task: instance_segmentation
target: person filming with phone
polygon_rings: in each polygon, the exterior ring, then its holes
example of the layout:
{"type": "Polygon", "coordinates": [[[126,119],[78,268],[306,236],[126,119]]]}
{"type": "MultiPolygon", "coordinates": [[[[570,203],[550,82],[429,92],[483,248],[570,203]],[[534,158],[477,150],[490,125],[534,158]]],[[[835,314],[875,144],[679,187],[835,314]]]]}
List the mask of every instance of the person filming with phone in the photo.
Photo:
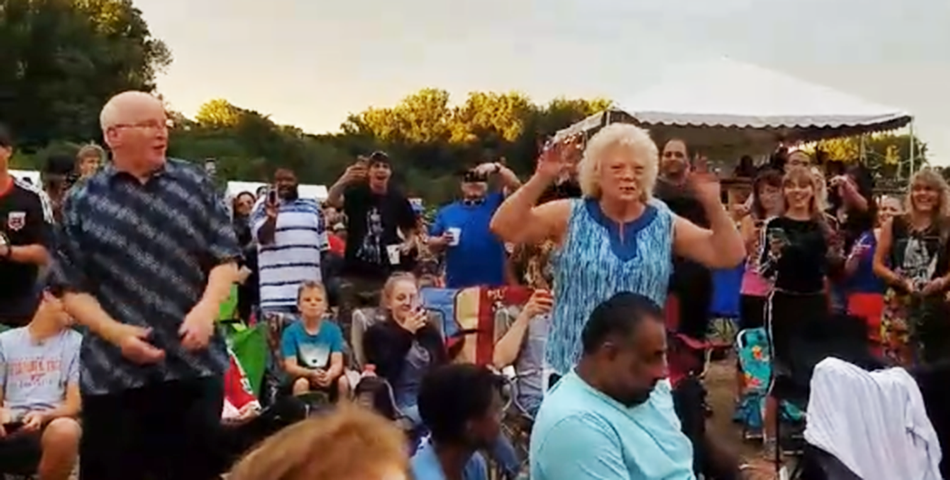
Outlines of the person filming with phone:
{"type": "Polygon", "coordinates": [[[522,185],[515,173],[499,163],[491,162],[481,164],[462,173],[461,184],[462,199],[440,208],[430,229],[428,244],[434,252],[445,251],[446,288],[463,288],[477,286],[501,287],[505,282],[505,266],[506,254],[503,242],[490,231],[489,225],[492,217],[504,200],[503,190],[514,191],[522,185]],[[488,182],[492,175],[497,175],[501,180],[501,191],[490,193],[488,182]]]}
{"type": "Polygon", "coordinates": [[[422,378],[431,368],[446,363],[448,359],[440,331],[429,319],[428,313],[421,305],[416,278],[410,273],[396,273],[384,283],[382,304],[386,320],[374,324],[366,330],[363,340],[363,347],[368,363],[375,365],[376,373],[392,386],[395,403],[400,412],[416,426],[420,426],[422,422],[418,408],[418,393],[422,378]]]}
{"type": "Polygon", "coordinates": [[[295,313],[297,308],[297,290],[303,282],[323,282],[322,268],[325,264],[324,260],[329,251],[327,228],[321,205],[316,199],[299,197],[297,176],[291,169],[282,168],[275,171],[273,186],[254,208],[250,222],[253,236],[258,240],[258,263],[260,287],[260,308],[265,313],[295,313]]]}
{"type": "Polygon", "coordinates": [[[360,157],[357,162],[350,166],[329,190],[327,204],[341,209],[347,219],[347,238],[343,270],[345,288],[342,296],[341,321],[347,322],[352,309],[358,306],[357,296],[369,294],[375,298],[389,274],[398,271],[405,270],[416,241],[416,216],[407,197],[391,184],[392,168],[387,153],[377,151],[369,157],[360,157]]]}

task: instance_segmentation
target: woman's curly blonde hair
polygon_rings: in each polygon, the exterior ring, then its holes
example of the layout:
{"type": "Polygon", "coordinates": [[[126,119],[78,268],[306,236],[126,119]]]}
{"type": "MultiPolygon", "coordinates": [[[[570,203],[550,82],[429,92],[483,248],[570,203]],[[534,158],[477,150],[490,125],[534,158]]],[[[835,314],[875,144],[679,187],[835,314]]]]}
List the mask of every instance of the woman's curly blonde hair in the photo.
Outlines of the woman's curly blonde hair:
{"type": "Polygon", "coordinates": [[[950,213],[950,188],[944,178],[936,171],[930,168],[926,168],[919,171],[913,175],[908,183],[908,188],[905,201],[905,206],[907,213],[916,208],[912,199],[913,187],[918,184],[925,186],[938,192],[938,207],[934,212],[935,218],[942,219],[946,219],[950,213]]]}
{"type": "Polygon", "coordinates": [[[644,176],[640,181],[639,187],[642,193],[642,201],[647,202],[651,197],[658,174],[659,162],[659,152],[657,146],[646,130],[630,124],[620,123],[614,123],[603,128],[590,139],[583,153],[583,157],[578,166],[578,178],[584,197],[599,198],[602,193],[599,181],[601,165],[607,152],[611,149],[618,146],[626,148],[642,161],[645,168],[644,176]]]}

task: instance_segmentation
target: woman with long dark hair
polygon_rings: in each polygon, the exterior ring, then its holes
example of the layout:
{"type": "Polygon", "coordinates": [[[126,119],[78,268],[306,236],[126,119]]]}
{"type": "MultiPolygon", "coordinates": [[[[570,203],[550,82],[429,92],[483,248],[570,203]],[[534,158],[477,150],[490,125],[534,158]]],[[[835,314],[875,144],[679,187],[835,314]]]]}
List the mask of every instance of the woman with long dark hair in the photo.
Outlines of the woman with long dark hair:
{"type": "Polygon", "coordinates": [[[783,180],[784,211],[782,215],[771,219],[765,223],[760,243],[759,272],[772,282],[773,287],[766,304],[765,322],[772,355],[772,374],[764,421],[764,429],[767,449],[775,448],[775,427],[779,401],[793,385],[786,384],[792,374],[790,362],[794,339],[801,336],[801,328],[807,321],[828,316],[829,306],[826,283],[829,261],[829,239],[831,232],[820,207],[821,177],[803,166],[789,166],[783,180]]]}
{"type": "Polygon", "coordinates": [[[252,193],[244,191],[235,196],[232,202],[232,225],[244,254],[241,272],[241,282],[238,287],[238,314],[240,318],[246,321],[250,318],[254,307],[259,303],[259,281],[257,259],[258,253],[252,237],[249,219],[256,200],[252,193]]]}
{"type": "Polygon", "coordinates": [[[881,316],[883,311],[885,284],[873,271],[873,258],[877,249],[881,230],[880,225],[886,224],[895,216],[903,214],[903,203],[897,198],[888,196],[882,199],[879,206],[875,228],[863,232],[854,242],[848,254],[844,269],[843,290],[845,294],[848,314],[866,321],[868,328],[869,339],[876,350],[880,345],[881,316]]]}
{"type": "Polygon", "coordinates": [[[783,178],[780,172],[770,169],[762,172],[754,179],[750,212],[741,220],[740,231],[746,244],[746,248],[749,253],[740,289],[740,328],[744,329],[764,326],[764,315],[767,297],[771,289],[771,283],[760,274],[758,266],[759,256],[754,253],[759,251],[762,229],[767,220],[781,215],[783,208],[782,186],[783,178]]]}

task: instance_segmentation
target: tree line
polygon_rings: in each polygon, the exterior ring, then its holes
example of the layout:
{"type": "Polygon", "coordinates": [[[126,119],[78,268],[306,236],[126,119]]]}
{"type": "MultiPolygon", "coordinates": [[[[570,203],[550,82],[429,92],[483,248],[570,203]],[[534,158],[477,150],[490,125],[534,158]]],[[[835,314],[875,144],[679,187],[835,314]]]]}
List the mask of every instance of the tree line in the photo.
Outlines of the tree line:
{"type": "MultiPolygon", "coordinates": [[[[541,141],[563,127],[610,106],[610,100],[559,98],[540,105],[518,92],[472,92],[462,102],[453,102],[445,90],[426,87],[390,107],[371,107],[344,119],[339,133],[313,135],[293,126],[275,124],[266,114],[219,99],[208,101],[192,119],[170,110],[172,123],[169,155],[194,161],[215,158],[222,178],[265,181],[277,167],[293,168],[303,182],[331,184],[358,155],[384,149],[392,156],[395,178],[409,193],[440,203],[457,193],[456,172],[477,162],[503,160],[521,174],[530,171],[541,141]]],[[[13,165],[22,168],[37,168],[50,153],[71,153],[82,143],[99,140],[98,116],[100,108],[113,93],[129,89],[155,91],[155,77],[173,61],[166,44],[152,35],[142,14],[130,0],[5,0],[0,11],[0,85],[0,121],[13,128],[21,145],[13,165]]],[[[891,177],[897,169],[890,159],[907,162],[910,145],[906,135],[878,135],[864,144],[873,168],[891,177]]],[[[829,160],[852,160],[858,157],[860,141],[853,139],[840,139],[818,145],[829,160]]],[[[926,147],[918,149],[918,159],[925,158],[926,147]]]]}

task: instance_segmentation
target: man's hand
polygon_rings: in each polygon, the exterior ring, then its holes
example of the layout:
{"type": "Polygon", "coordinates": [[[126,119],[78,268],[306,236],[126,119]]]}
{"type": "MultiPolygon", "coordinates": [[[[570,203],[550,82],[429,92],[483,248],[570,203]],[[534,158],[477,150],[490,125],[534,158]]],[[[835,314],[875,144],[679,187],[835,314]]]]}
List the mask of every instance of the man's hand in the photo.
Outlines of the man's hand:
{"type": "Polygon", "coordinates": [[[477,165],[473,170],[476,173],[480,175],[486,176],[486,177],[496,173],[500,170],[500,165],[495,162],[488,162],[477,165]]]}
{"type": "Polygon", "coordinates": [[[238,276],[236,282],[241,285],[245,285],[244,284],[253,272],[246,266],[242,266],[238,272],[238,276]]]}
{"type": "Polygon", "coordinates": [[[23,419],[23,425],[22,429],[25,431],[38,431],[43,425],[46,421],[46,417],[44,412],[36,411],[31,411],[26,414],[23,419]]]}
{"type": "Polygon", "coordinates": [[[214,323],[220,311],[219,307],[207,301],[200,301],[186,316],[179,330],[179,334],[181,335],[182,345],[185,349],[193,351],[206,348],[214,331],[214,323]]]}
{"type": "Polygon", "coordinates": [[[344,184],[351,184],[366,179],[368,171],[368,160],[360,156],[355,164],[348,167],[340,179],[344,184]]]}
{"type": "Polygon", "coordinates": [[[433,246],[442,247],[447,246],[451,244],[453,240],[453,236],[447,231],[438,236],[429,237],[428,243],[433,246]]]}
{"type": "Polygon", "coordinates": [[[279,205],[272,203],[268,200],[265,200],[264,209],[267,218],[273,220],[277,218],[279,211],[279,205]]]}
{"type": "Polygon", "coordinates": [[[151,333],[151,329],[122,324],[116,324],[106,336],[106,340],[119,348],[124,357],[137,364],[153,364],[163,360],[165,356],[165,352],[150,344],[147,340],[151,333]]]}

